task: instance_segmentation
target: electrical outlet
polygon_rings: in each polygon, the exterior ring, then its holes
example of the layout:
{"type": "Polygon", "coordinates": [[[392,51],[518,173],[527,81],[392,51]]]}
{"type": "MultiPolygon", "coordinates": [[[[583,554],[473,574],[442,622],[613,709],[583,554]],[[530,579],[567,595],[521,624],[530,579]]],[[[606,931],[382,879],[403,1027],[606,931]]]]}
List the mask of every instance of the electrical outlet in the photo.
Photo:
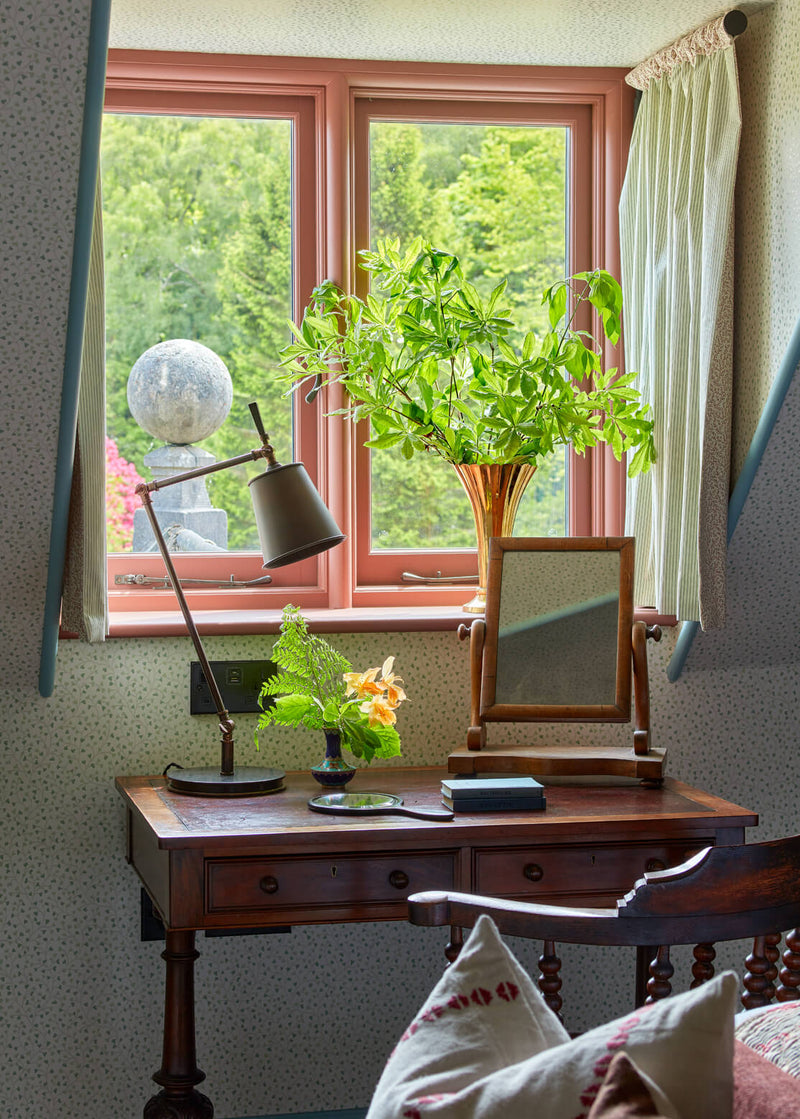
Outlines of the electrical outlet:
{"type": "MultiPolygon", "coordinates": [[[[211,661],[211,668],[222,696],[225,707],[231,713],[260,711],[258,698],[263,682],[275,673],[277,667],[269,660],[257,661],[211,661]]],[[[199,662],[190,662],[190,714],[216,714],[216,708],[199,662]]]]}

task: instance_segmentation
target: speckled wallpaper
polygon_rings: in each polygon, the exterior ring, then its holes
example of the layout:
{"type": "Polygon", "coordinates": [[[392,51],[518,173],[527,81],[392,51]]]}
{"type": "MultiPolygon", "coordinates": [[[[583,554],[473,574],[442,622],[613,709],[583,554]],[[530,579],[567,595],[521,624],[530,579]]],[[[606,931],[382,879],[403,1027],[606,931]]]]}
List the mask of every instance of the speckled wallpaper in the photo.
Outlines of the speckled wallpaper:
{"type": "MultiPolygon", "coordinates": [[[[136,1119],[151,1088],[150,1075],[159,1063],[163,969],[159,944],[139,942],[139,884],[123,859],[124,815],[111,783],[115,774],[158,770],[170,759],[207,763],[217,750],[213,720],[187,715],[189,642],[179,638],[114,640],[101,647],[62,643],[54,696],[43,701],[36,690],[72,238],[89,0],[21,0],[0,12],[4,49],[0,57],[0,274],[4,402],[2,411],[0,645],[5,673],[0,731],[3,765],[0,822],[0,1037],[0,1115],[9,1119],[136,1119]]],[[[198,940],[198,1055],[218,1119],[364,1105],[390,1048],[427,993],[440,967],[443,936],[434,930],[376,924],[296,929],[290,934],[198,940]]],[[[650,651],[654,739],[669,748],[669,771],[760,812],[763,838],[798,829],[793,759],[797,753],[798,667],[798,388],[792,389],[731,546],[731,618],[725,630],[698,636],[680,681],[670,686],[664,672],[675,634],[650,651]]],[[[739,50],[745,117],[737,208],[737,428],[740,447],[746,447],[797,315],[799,254],[797,250],[800,7],[795,0],[780,0],[755,16],[739,50]]],[[[467,654],[453,634],[347,635],[336,642],[356,663],[373,664],[393,652],[411,698],[400,712],[407,762],[437,762],[463,733],[468,713],[467,654]]],[[[573,971],[571,1026],[581,1028],[621,1009],[608,1003],[609,983],[583,991],[573,971]]],[[[306,767],[318,749],[302,732],[273,731],[264,760],[306,767]]],[[[269,649],[266,637],[229,637],[208,642],[212,658],[260,657],[269,649]]],[[[623,733],[623,728],[560,728],[558,735],[583,742],[623,733]]],[[[239,740],[246,755],[253,717],[241,716],[239,740]]],[[[623,959],[616,956],[610,976],[623,975],[623,959]]],[[[536,951],[528,946],[520,953],[532,967],[536,951]]]]}
{"type": "Polygon", "coordinates": [[[790,0],[780,0],[751,17],[747,32],[737,40],[743,124],[736,195],[734,399],[732,438],[732,479],[737,477],[774,377],[800,312],[800,129],[789,122],[797,118],[800,59],[800,5],[790,0]]]}

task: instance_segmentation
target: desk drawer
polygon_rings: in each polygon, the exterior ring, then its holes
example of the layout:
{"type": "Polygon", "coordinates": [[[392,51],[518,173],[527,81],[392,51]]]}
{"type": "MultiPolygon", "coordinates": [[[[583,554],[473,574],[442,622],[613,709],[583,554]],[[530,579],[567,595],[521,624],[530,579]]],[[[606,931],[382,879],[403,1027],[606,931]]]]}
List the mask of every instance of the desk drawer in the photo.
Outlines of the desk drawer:
{"type": "Polygon", "coordinates": [[[214,914],[238,910],[262,910],[275,911],[285,908],[303,908],[402,901],[411,893],[427,890],[454,888],[455,852],[441,852],[433,854],[372,854],[323,857],[295,857],[272,859],[212,859],[206,861],[206,887],[207,913],[214,914]]]}
{"type": "Polygon", "coordinates": [[[647,870],[659,870],[677,865],[700,848],[679,841],[647,844],[606,844],[477,850],[475,854],[475,890],[480,894],[521,898],[543,895],[550,897],[565,895],[576,897],[583,895],[610,894],[615,898],[623,896],[647,870]]]}

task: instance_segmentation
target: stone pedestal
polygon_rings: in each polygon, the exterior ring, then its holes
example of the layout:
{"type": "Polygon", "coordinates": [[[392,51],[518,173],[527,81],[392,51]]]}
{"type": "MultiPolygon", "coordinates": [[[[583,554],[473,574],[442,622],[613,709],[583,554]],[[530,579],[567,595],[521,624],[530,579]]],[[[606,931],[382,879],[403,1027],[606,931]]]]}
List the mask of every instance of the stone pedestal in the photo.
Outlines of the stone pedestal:
{"type": "MultiPolygon", "coordinates": [[[[153,493],[152,503],[160,527],[166,535],[171,526],[180,526],[181,530],[173,539],[168,539],[169,550],[227,550],[227,512],[213,508],[208,495],[205,478],[195,478],[153,493]]],[[[143,460],[155,480],[172,477],[183,472],[206,466],[215,462],[215,457],[198,446],[169,444],[150,451],[143,460]]],[[[138,508],[134,513],[133,552],[157,550],[151,527],[144,509],[138,508]]]]}
{"type": "MultiPolygon", "coordinates": [[[[166,443],[146,455],[143,461],[156,481],[213,464],[217,460],[210,453],[194,445],[213,434],[227,417],[232,401],[232,384],[230,374],[221,359],[207,347],[193,340],[174,339],[151,346],[134,364],[129,377],[127,389],[128,402],[134,419],[145,431],[166,443]]],[[[152,494],[153,509],[170,551],[208,551],[227,550],[227,512],[212,508],[204,477],[182,482],[152,494]]],[[[141,508],[134,512],[133,551],[156,551],[157,547],[146,512],[141,508]]]]}

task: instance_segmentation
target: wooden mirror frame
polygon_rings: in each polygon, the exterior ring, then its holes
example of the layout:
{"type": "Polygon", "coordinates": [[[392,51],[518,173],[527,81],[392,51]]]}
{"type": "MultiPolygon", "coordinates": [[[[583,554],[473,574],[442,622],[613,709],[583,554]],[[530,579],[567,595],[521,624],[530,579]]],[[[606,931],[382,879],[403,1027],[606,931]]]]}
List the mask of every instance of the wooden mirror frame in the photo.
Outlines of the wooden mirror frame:
{"type": "Polygon", "coordinates": [[[480,716],[483,721],[540,721],[552,722],[575,721],[629,721],[631,713],[631,682],[632,672],[630,647],[633,618],[633,579],[634,543],[632,538],[580,537],[552,538],[510,538],[500,537],[491,539],[489,565],[487,574],[486,629],[482,670],[480,716]],[[501,593],[506,554],[520,552],[543,553],[602,553],[617,552],[619,556],[616,671],[614,703],[557,705],[496,703],[497,669],[500,626],[501,593]]]}
{"type": "Polygon", "coordinates": [[[634,538],[626,537],[519,538],[499,537],[491,539],[487,586],[486,617],[458,630],[462,639],[470,636],[471,717],[466,746],[449,755],[448,770],[457,773],[524,773],[574,776],[596,774],[639,777],[657,783],[662,779],[665,751],[651,746],[649,723],[649,690],[646,653],[646,638],[661,639],[661,629],[634,622],[633,598],[634,538]],[[504,558],[507,552],[618,552],[620,564],[615,697],[611,703],[546,705],[496,702],[500,607],[504,558]],[[632,689],[635,701],[635,723],[632,748],[613,746],[609,747],[489,746],[487,742],[487,724],[493,722],[536,723],[586,722],[630,722],[632,689]]]}

